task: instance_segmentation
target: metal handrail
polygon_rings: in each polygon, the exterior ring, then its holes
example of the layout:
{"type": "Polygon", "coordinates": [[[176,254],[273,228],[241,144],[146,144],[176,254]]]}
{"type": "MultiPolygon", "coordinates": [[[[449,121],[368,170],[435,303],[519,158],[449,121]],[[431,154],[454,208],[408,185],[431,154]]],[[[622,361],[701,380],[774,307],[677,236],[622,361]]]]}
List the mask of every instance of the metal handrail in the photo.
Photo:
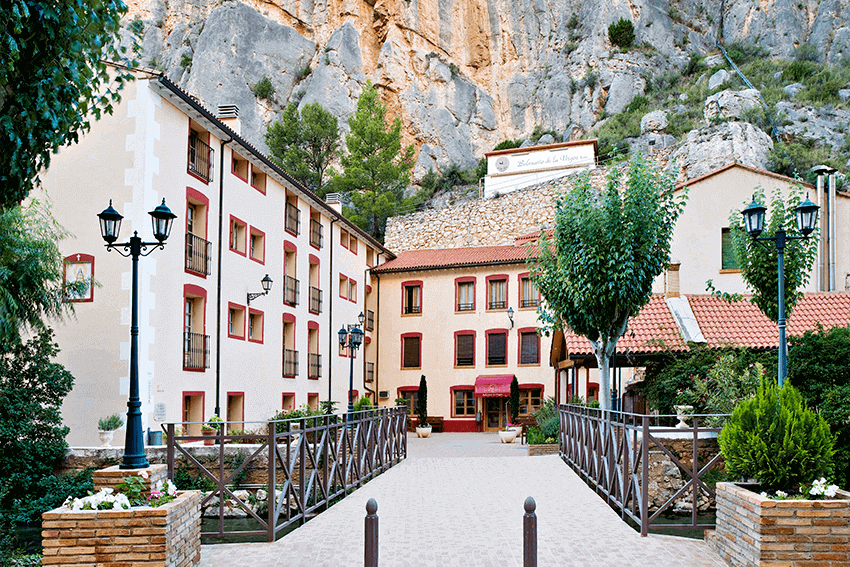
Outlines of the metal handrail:
{"type": "Polygon", "coordinates": [[[284,276],[284,302],[292,306],[298,305],[300,301],[300,291],[299,280],[288,276],[284,276]]]}
{"type": "Polygon", "coordinates": [[[186,236],[185,261],[185,269],[198,274],[210,275],[211,257],[211,243],[204,239],[187,231],[186,236]]]}
{"type": "Polygon", "coordinates": [[[320,314],[322,312],[322,308],[323,298],[322,300],[323,293],[321,289],[311,286],[309,289],[310,298],[310,302],[309,311],[316,314],[320,314]]]}
{"type": "Polygon", "coordinates": [[[298,362],[298,351],[284,348],[283,353],[282,375],[285,377],[293,377],[298,376],[299,367],[298,362]]]}
{"type": "Polygon", "coordinates": [[[212,166],[214,150],[193,133],[189,137],[188,146],[187,171],[199,176],[208,182],[212,180],[212,166]]]}
{"type": "Polygon", "coordinates": [[[300,210],[294,205],[290,203],[286,203],[285,212],[286,210],[285,219],[285,229],[290,232],[296,235],[300,235],[300,210]]]}
{"type": "Polygon", "coordinates": [[[316,379],[321,378],[321,355],[313,353],[308,353],[308,378],[312,379],[316,379]]]}
{"type": "Polygon", "coordinates": [[[320,222],[316,221],[315,219],[311,219],[310,228],[310,243],[314,246],[318,248],[323,248],[323,228],[320,222]]]}
{"type": "Polygon", "coordinates": [[[211,336],[188,332],[184,332],[183,351],[183,369],[202,370],[210,367],[209,354],[210,354],[209,339],[211,336]]]}

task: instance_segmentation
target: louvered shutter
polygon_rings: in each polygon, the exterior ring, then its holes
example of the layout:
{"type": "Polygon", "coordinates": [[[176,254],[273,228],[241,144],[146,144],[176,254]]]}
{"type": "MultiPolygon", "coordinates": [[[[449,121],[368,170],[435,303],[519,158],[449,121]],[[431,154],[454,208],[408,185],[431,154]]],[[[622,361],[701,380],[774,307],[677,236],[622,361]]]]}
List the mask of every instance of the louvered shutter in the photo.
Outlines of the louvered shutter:
{"type": "Polygon", "coordinates": [[[403,366],[406,368],[413,368],[420,367],[420,337],[405,337],[403,340],[403,366]]]}
{"type": "Polygon", "coordinates": [[[502,333],[493,333],[488,336],[488,364],[495,365],[502,365],[506,364],[506,334],[502,333]]]}
{"type": "Polygon", "coordinates": [[[456,366],[474,366],[474,343],[475,339],[474,335],[458,335],[456,339],[457,342],[456,347],[456,366]]]}
{"type": "Polygon", "coordinates": [[[534,364],[539,363],[539,341],[536,333],[521,333],[521,364],[534,364]]]}

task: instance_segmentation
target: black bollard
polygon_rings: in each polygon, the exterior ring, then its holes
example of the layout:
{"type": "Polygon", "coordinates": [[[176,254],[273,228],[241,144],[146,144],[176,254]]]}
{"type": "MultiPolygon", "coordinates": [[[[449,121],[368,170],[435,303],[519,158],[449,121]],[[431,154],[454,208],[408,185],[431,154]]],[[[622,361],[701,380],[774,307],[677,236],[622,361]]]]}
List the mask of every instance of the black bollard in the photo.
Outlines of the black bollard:
{"type": "Polygon", "coordinates": [[[525,513],[523,517],[523,567],[537,567],[537,518],[535,512],[536,504],[533,498],[529,496],[524,503],[524,507],[525,513]]]}
{"type": "Polygon", "coordinates": [[[370,498],[366,505],[367,514],[365,520],[365,536],[364,567],[378,567],[378,517],[376,513],[377,509],[377,503],[374,498],[370,498]]]}

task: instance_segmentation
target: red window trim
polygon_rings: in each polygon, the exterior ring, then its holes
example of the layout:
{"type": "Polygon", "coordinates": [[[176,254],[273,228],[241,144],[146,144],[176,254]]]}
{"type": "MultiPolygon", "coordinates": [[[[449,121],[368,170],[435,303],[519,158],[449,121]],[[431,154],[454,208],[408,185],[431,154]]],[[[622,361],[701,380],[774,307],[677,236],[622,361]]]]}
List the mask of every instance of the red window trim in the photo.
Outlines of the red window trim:
{"type": "Polygon", "coordinates": [[[255,261],[262,265],[266,264],[265,263],[266,235],[264,231],[262,231],[254,226],[251,226],[248,231],[248,240],[246,244],[246,250],[251,260],[255,261]],[[262,259],[259,259],[254,256],[250,254],[250,237],[255,234],[256,234],[262,237],[262,259]]]}
{"type": "MultiPolygon", "coordinates": [[[[338,352],[339,356],[348,359],[349,357],[348,349],[342,347],[337,341],[338,348],[338,352]]],[[[352,359],[357,360],[357,355],[358,349],[354,349],[352,359]]]]}
{"type": "MultiPolygon", "coordinates": [[[[197,174],[188,170],[188,155],[187,157],[187,164],[186,173],[192,177],[200,181],[205,185],[209,185],[211,179],[209,181],[197,174]]],[[[206,144],[211,147],[211,133],[205,130],[198,123],[199,130],[206,134],[206,144]]],[[[192,121],[190,120],[188,127],[187,143],[193,132],[191,126],[192,121]]],[[[202,137],[198,136],[199,140],[202,137]]]]}
{"type": "Polygon", "coordinates": [[[78,303],[88,303],[94,301],[94,294],[95,258],[93,255],[81,253],[67,255],[63,260],[63,268],[62,272],[63,286],[66,282],[66,273],[65,264],[70,263],[91,262],[91,281],[89,286],[90,288],[90,297],[81,299],[66,299],[67,302],[78,303]]]}
{"type": "Polygon", "coordinates": [[[244,424],[245,408],[245,391],[230,391],[226,393],[227,406],[226,421],[229,423],[235,422],[244,424]],[[236,420],[232,419],[230,415],[229,399],[231,395],[242,395],[242,414],[240,419],[236,420]]]}
{"type": "Polygon", "coordinates": [[[285,195],[284,212],[284,229],[287,234],[297,237],[298,235],[297,233],[292,231],[287,228],[286,218],[287,212],[287,206],[291,205],[295,208],[298,213],[298,217],[300,221],[301,216],[300,214],[299,199],[297,196],[287,191],[285,195]]]}
{"type": "Polygon", "coordinates": [[[359,391],[356,389],[352,390],[349,390],[348,392],[349,398],[347,399],[353,399],[355,402],[359,397],[359,391]]]}
{"type": "Polygon", "coordinates": [[[346,247],[349,251],[357,257],[359,249],[358,244],[359,244],[358,239],[349,232],[349,246],[346,247]],[[354,242],[354,246],[350,245],[353,240],[354,242]]]}
{"type": "Polygon", "coordinates": [[[460,330],[454,332],[453,339],[453,366],[457,369],[474,368],[476,365],[476,360],[477,332],[474,330],[460,330]],[[470,366],[457,366],[457,337],[460,335],[473,335],[473,364],[470,366]]]}
{"type": "Polygon", "coordinates": [[[510,335],[510,330],[505,328],[498,328],[494,329],[485,330],[485,367],[495,367],[499,368],[509,365],[508,348],[508,339],[510,335]],[[489,335],[498,333],[506,335],[505,356],[505,365],[491,365],[488,363],[489,357],[489,335]]]}
{"type": "Polygon", "coordinates": [[[424,289],[423,280],[408,280],[401,283],[402,290],[401,299],[401,316],[419,316],[423,314],[424,310],[424,289]],[[406,294],[406,287],[418,286],[420,287],[419,297],[419,313],[417,314],[412,313],[408,314],[404,313],[406,294]]]}
{"type": "Polygon", "coordinates": [[[421,369],[422,361],[422,333],[412,332],[408,333],[404,333],[400,335],[401,354],[400,359],[400,368],[404,370],[421,369]],[[418,352],[419,365],[415,367],[404,367],[404,338],[412,338],[417,336],[419,339],[419,354],[418,352]]]}
{"type": "Polygon", "coordinates": [[[253,164],[249,163],[249,170],[248,172],[250,181],[249,184],[254,188],[260,192],[261,194],[266,195],[267,180],[268,178],[267,174],[261,170],[261,172],[263,175],[263,184],[262,188],[254,185],[253,180],[253,174],[255,167],[253,164]]]}
{"type": "Polygon", "coordinates": [[[370,336],[366,336],[365,338],[364,336],[364,344],[371,344],[372,340],[370,336]]]}
{"type": "MultiPolygon", "coordinates": [[[[312,254],[308,254],[308,262],[310,266],[308,273],[308,303],[309,301],[309,287],[321,288],[321,270],[320,259],[312,254]],[[312,267],[313,265],[317,266],[316,271],[316,282],[312,281],[312,267]]],[[[308,309],[312,313],[316,313],[309,309],[309,305],[308,304],[308,309]]]]}
{"type": "Polygon", "coordinates": [[[230,328],[229,321],[226,321],[227,328],[228,338],[232,338],[240,340],[245,340],[246,336],[245,329],[247,322],[247,315],[246,306],[231,302],[228,302],[228,317],[230,309],[238,309],[243,311],[243,321],[242,336],[230,334],[230,328]]]}
{"type": "Polygon", "coordinates": [[[283,313],[282,318],[283,322],[286,323],[295,323],[296,321],[296,317],[294,314],[288,313],[283,313]]]}
{"type": "Polygon", "coordinates": [[[522,383],[518,385],[520,390],[524,390],[541,389],[541,398],[543,398],[545,392],[545,388],[544,384],[540,383],[522,383]]]}
{"type": "MultiPolygon", "coordinates": [[[[199,191],[191,187],[187,186],[186,189],[186,199],[187,205],[190,203],[207,207],[207,212],[205,213],[204,234],[204,239],[208,240],[208,230],[209,198],[199,191]]],[[[188,232],[188,216],[187,214],[184,224],[185,232],[188,232]]]]}
{"type": "Polygon", "coordinates": [[[357,281],[352,279],[353,278],[348,278],[348,300],[353,303],[357,304],[357,289],[358,285],[357,281]],[[354,284],[354,298],[351,297],[352,293],[352,280],[354,284]]]}
{"type": "Polygon", "coordinates": [[[205,391],[183,391],[181,397],[181,422],[185,413],[185,398],[189,396],[200,396],[202,401],[201,402],[201,413],[202,417],[201,422],[205,422],[205,391]]]}
{"type": "Polygon", "coordinates": [[[506,274],[497,274],[485,277],[486,285],[485,307],[487,311],[505,311],[510,307],[509,296],[509,276],[506,274]],[[501,309],[490,309],[489,305],[490,303],[490,293],[489,293],[491,281],[500,281],[504,279],[505,285],[505,308],[501,309]]]}
{"type": "Polygon", "coordinates": [[[292,410],[296,409],[295,392],[282,392],[282,403],[281,407],[283,411],[287,409],[285,405],[285,397],[288,396],[292,396],[292,405],[292,410]]]}
{"type": "MultiPolygon", "coordinates": [[[[518,302],[517,303],[520,309],[537,309],[532,307],[521,308],[523,299],[522,294],[522,282],[523,278],[531,278],[531,273],[527,271],[522,273],[518,274],[517,279],[518,284],[517,289],[517,298],[518,302]]],[[[536,298],[539,302],[541,299],[541,295],[538,289],[536,298]]]]}
{"type": "Polygon", "coordinates": [[[340,228],[340,244],[344,249],[348,250],[348,244],[350,237],[350,232],[344,229],[340,228]],[[346,233],[345,243],[343,244],[342,236],[344,232],[345,235],[346,233]]]}
{"type": "MultiPolygon", "coordinates": [[[[263,344],[264,340],[264,312],[260,310],[254,309],[249,307],[248,310],[247,317],[250,317],[252,315],[260,315],[261,319],[260,338],[259,340],[250,338],[246,333],[248,341],[254,343],[263,344]]],[[[248,324],[248,320],[246,317],[246,327],[248,324]]]]}
{"type": "Polygon", "coordinates": [[[523,367],[536,366],[540,366],[541,354],[540,345],[541,347],[540,335],[536,333],[538,329],[535,327],[525,327],[517,329],[517,366],[523,367]],[[530,363],[522,364],[521,360],[522,334],[534,332],[537,336],[537,363],[530,363]]]}
{"type": "MultiPolygon", "coordinates": [[[[454,393],[457,391],[470,391],[474,393],[474,385],[456,385],[450,387],[450,408],[452,418],[465,419],[475,419],[475,414],[471,415],[459,415],[455,413],[454,393]]],[[[476,402],[476,408],[477,406],[477,400],[476,402]]]]}
{"type": "Polygon", "coordinates": [[[228,243],[228,248],[232,251],[246,258],[248,251],[247,239],[248,235],[248,224],[237,217],[230,215],[230,223],[231,227],[234,221],[245,229],[244,231],[245,233],[243,237],[243,244],[245,251],[243,252],[237,249],[231,247],[232,240],[229,236],[228,243]]]}
{"type": "Polygon", "coordinates": [[[397,397],[400,398],[402,392],[407,392],[416,391],[420,390],[418,386],[399,386],[401,387],[397,387],[397,397]]]}
{"type": "Polygon", "coordinates": [[[318,330],[319,328],[319,323],[315,321],[308,321],[307,325],[308,329],[313,330],[318,330]]]}
{"type": "MultiPolygon", "coordinates": [[[[317,392],[309,392],[307,393],[308,407],[310,404],[311,399],[315,398],[318,403],[319,393],[317,392]]],[[[318,409],[319,405],[317,402],[317,407],[318,409]]]]}
{"type": "MultiPolygon", "coordinates": [[[[231,151],[231,166],[230,170],[232,175],[233,175],[245,182],[248,183],[249,181],[248,177],[243,177],[235,171],[233,166],[235,161],[237,161],[237,156],[240,155],[233,151],[231,151]]],[[[247,168],[246,172],[247,176],[250,176],[250,169],[251,165],[247,159],[241,159],[238,161],[245,161],[247,168]]]]}
{"type": "MultiPolygon", "coordinates": [[[[317,220],[317,221],[322,227],[322,233],[324,236],[324,225],[322,222],[322,217],[321,213],[315,210],[311,206],[310,211],[310,217],[311,225],[313,220],[317,220]],[[315,215],[317,218],[313,219],[315,215]]],[[[312,238],[307,238],[310,242],[310,246],[316,250],[320,250],[322,248],[312,243],[312,238]]],[[[312,232],[312,225],[310,229],[312,232]]]]}
{"type": "MultiPolygon", "coordinates": [[[[185,317],[185,300],[190,297],[203,299],[204,306],[203,309],[203,314],[202,331],[200,334],[205,335],[206,325],[207,290],[194,284],[184,284],[183,291],[183,303],[181,311],[181,318],[185,317]]],[[[207,370],[203,368],[189,368],[183,367],[183,371],[192,372],[204,372],[207,370]]],[[[181,328],[183,328],[183,332],[185,332],[185,320],[181,320],[181,328]]]]}
{"type": "MultiPolygon", "coordinates": [[[[343,284],[339,282],[339,298],[346,299],[348,299],[347,295],[348,295],[348,291],[346,289],[346,293],[344,296],[343,293],[343,284]]],[[[339,279],[342,280],[344,279],[346,288],[348,287],[348,277],[341,273],[339,275],[339,279]]]]}
{"type": "Polygon", "coordinates": [[[476,311],[477,287],[477,278],[474,276],[463,276],[455,278],[454,283],[454,309],[456,313],[473,313],[476,311]],[[473,307],[471,311],[467,310],[463,311],[458,311],[458,291],[460,283],[473,283],[473,295],[472,300],[473,307]]]}

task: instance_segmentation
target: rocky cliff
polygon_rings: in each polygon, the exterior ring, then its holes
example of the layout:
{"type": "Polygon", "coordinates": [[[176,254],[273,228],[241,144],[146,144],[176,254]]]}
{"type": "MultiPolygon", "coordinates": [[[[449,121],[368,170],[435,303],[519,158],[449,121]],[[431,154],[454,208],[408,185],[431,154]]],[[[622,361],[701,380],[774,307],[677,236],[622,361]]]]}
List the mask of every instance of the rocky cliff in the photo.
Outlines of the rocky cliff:
{"type": "Polygon", "coordinates": [[[814,45],[827,61],[837,62],[850,52],[850,0],[152,0],[131,0],[124,33],[140,38],[142,62],[163,69],[167,75],[214,110],[218,104],[235,103],[240,107],[243,135],[262,149],[264,127],[289,101],[320,102],[345,123],[365,82],[378,84],[390,115],[401,117],[406,140],[417,147],[416,178],[432,167],[441,169],[453,162],[467,168],[502,139],[528,136],[537,125],[573,139],[587,135],[602,118],[620,113],[656,74],[683,69],[691,53],[705,54],[715,50],[715,38],[760,44],[776,57],[788,56],[800,44],[814,45]],[[623,17],[634,23],[636,48],[626,51],[614,49],[608,39],[607,26],[623,17]],[[275,94],[259,100],[250,88],[264,77],[270,78],[275,94]]]}

